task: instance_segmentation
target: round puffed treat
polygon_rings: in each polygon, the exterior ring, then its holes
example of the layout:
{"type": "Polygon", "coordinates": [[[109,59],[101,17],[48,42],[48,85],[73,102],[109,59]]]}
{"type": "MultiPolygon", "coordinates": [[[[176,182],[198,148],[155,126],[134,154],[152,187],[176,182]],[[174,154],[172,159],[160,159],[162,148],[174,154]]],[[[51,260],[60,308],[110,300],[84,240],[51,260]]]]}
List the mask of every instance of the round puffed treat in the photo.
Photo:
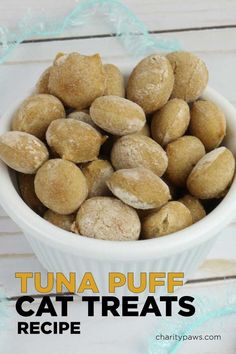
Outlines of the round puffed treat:
{"type": "Polygon", "coordinates": [[[49,94],[48,84],[49,82],[49,78],[51,67],[49,67],[42,73],[37,83],[36,84],[36,93],[39,94],[49,94]]]}
{"type": "Polygon", "coordinates": [[[76,211],[88,195],[88,189],[85,177],[79,168],[74,164],[72,162],[60,159],[54,159],[46,162],[38,171],[35,178],[35,191],[37,196],[46,207],[57,213],[64,215],[71,214],[76,211]]]}
{"type": "Polygon", "coordinates": [[[181,51],[179,52],[173,52],[167,55],[167,58],[170,62],[172,66],[174,73],[175,78],[173,91],[171,97],[174,98],[179,98],[184,100],[190,102],[194,101],[200,97],[208,82],[208,72],[207,68],[205,64],[202,60],[192,53],[188,52],[181,51]]]}
{"type": "Polygon", "coordinates": [[[139,135],[143,135],[149,137],[150,137],[151,134],[150,131],[149,125],[146,123],[143,128],[139,131],[133,134],[139,135]]]}
{"type": "Polygon", "coordinates": [[[168,144],[166,148],[166,152],[168,157],[168,165],[166,175],[170,182],[179,187],[185,187],[186,181],[189,175],[193,168],[197,163],[205,154],[205,150],[204,146],[201,141],[197,138],[193,136],[183,136],[172,142],[168,144]]]}
{"type": "Polygon", "coordinates": [[[99,130],[100,132],[100,128],[94,123],[89,114],[89,113],[82,111],[73,111],[75,112],[71,112],[67,117],[68,118],[73,119],[86,123],[99,130]]]}
{"type": "Polygon", "coordinates": [[[153,172],[158,176],[162,176],[166,170],[168,165],[168,159],[166,153],[161,146],[152,139],[143,135],[132,134],[122,137],[117,140],[113,146],[111,153],[111,161],[116,170],[123,169],[139,167],[145,167],[153,172]]]}
{"type": "Polygon", "coordinates": [[[173,89],[174,81],[174,76],[172,68],[169,61],[163,56],[157,54],[153,54],[145,58],[140,62],[137,65],[132,72],[129,78],[127,86],[127,98],[130,100],[135,102],[141,106],[146,113],[151,113],[161,108],[168,100],[170,96],[173,89]]]}
{"type": "Polygon", "coordinates": [[[116,241],[129,241],[136,240],[139,238],[141,227],[140,221],[136,211],[119,200],[111,197],[95,197],[85,201],[80,208],[77,215],[74,230],[81,235],[97,239],[116,241]]]}
{"type": "Polygon", "coordinates": [[[72,225],[75,220],[76,215],[74,214],[66,215],[62,215],[54,212],[50,210],[47,210],[44,214],[43,218],[52,224],[67,231],[71,231],[72,225]]]}
{"type": "Polygon", "coordinates": [[[200,139],[204,145],[207,151],[212,150],[220,145],[223,139],[226,134],[226,121],[224,113],[216,104],[210,101],[199,100],[193,103],[191,110],[190,133],[200,139]]]}
{"type": "Polygon", "coordinates": [[[207,199],[218,198],[222,196],[229,187],[232,181],[235,171],[235,160],[233,155],[230,150],[225,147],[220,147],[206,154],[196,165],[193,169],[188,178],[187,183],[187,187],[191,194],[197,198],[202,199],[207,199]]]}
{"type": "Polygon", "coordinates": [[[21,174],[22,173],[18,174],[18,184],[21,196],[25,203],[34,211],[38,214],[42,216],[46,209],[45,207],[38,198],[35,193],[34,185],[34,181],[35,175],[21,174]]]}
{"type": "Polygon", "coordinates": [[[93,161],[86,164],[81,167],[81,169],[86,178],[89,192],[88,195],[89,198],[97,196],[105,196],[110,194],[110,192],[106,184],[106,180],[111,176],[114,171],[112,166],[109,161],[105,160],[101,160],[99,159],[94,161],[93,161]]]}
{"type": "Polygon", "coordinates": [[[124,135],[134,133],[141,130],[146,123],[146,119],[145,114],[142,108],[135,103],[128,100],[124,98],[116,96],[104,96],[96,99],[92,104],[90,108],[90,115],[95,124],[104,130],[112,134],[117,135],[124,135]]]}
{"type": "Polygon", "coordinates": [[[142,167],[138,167],[138,168],[118,170],[107,180],[107,184],[109,188],[114,195],[125,203],[137,209],[151,209],[158,208],[165,204],[171,198],[169,189],[167,185],[156,175],[151,171],[147,169],[142,167]]]}
{"type": "Polygon", "coordinates": [[[16,112],[13,117],[12,126],[12,130],[17,131],[22,131],[34,135],[40,139],[44,139],[45,133],[50,123],[55,120],[61,118],[65,118],[65,112],[64,107],[60,101],[55,97],[51,95],[45,94],[39,94],[28,97],[20,106],[16,112]]]}
{"type": "Polygon", "coordinates": [[[46,133],[46,139],[49,146],[60,155],[63,159],[78,163],[91,161],[96,159],[99,153],[100,148],[104,140],[101,134],[89,124],[73,119],[59,119],[51,123],[46,133]]]}
{"type": "Polygon", "coordinates": [[[192,216],[193,222],[194,223],[195,223],[200,220],[206,216],[206,213],[203,206],[200,201],[196,198],[188,194],[178,200],[180,202],[184,204],[189,210],[192,216]]]}
{"type": "Polygon", "coordinates": [[[190,212],[188,208],[183,204],[179,202],[175,201],[169,202],[158,211],[149,215],[143,220],[142,225],[142,236],[147,239],[154,238],[167,235],[181,230],[191,225],[192,223],[192,217],[190,212]]]}
{"type": "Polygon", "coordinates": [[[153,115],[151,123],[151,134],[153,139],[161,145],[164,146],[180,137],[184,135],[188,127],[190,119],[190,112],[188,104],[184,100],[180,99],[172,99],[166,103],[162,108],[153,115]]]}
{"type": "Polygon", "coordinates": [[[121,72],[118,67],[112,64],[106,64],[103,66],[106,74],[106,88],[104,94],[105,95],[113,95],[121,97],[125,97],[125,87],[124,78],[121,72]]]}
{"type": "Polygon", "coordinates": [[[67,55],[62,55],[56,58],[50,72],[49,83],[49,88],[50,92],[62,100],[63,103],[68,106],[80,110],[89,107],[96,98],[103,95],[106,87],[106,78],[105,71],[102,64],[100,56],[97,54],[90,56],[85,56],[78,53],[72,53],[67,55]]]}
{"type": "Polygon", "coordinates": [[[46,147],[39,139],[32,135],[27,133],[16,131],[11,131],[4,134],[0,136],[0,159],[4,161],[8,166],[17,171],[27,174],[34,174],[43,163],[47,160],[49,155],[46,147]]]}

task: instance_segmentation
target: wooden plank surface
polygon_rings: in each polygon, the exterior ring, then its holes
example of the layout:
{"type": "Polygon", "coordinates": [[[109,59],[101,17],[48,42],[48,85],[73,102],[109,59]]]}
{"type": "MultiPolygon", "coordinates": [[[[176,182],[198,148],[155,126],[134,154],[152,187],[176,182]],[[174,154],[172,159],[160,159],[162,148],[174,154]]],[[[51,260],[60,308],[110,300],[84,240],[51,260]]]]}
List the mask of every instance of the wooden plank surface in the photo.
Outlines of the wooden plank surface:
{"type": "MultiPolygon", "coordinates": [[[[236,15],[236,2],[233,0],[190,0],[186,1],[176,0],[149,0],[145,1],[129,0],[124,0],[123,3],[127,5],[146,25],[151,31],[162,30],[208,27],[235,25],[236,15]]],[[[9,0],[6,7],[6,1],[0,1],[0,23],[11,28],[15,27],[17,22],[26,14],[27,9],[31,9],[33,13],[45,12],[49,18],[58,18],[62,17],[74,8],[75,5],[82,1],[68,0],[66,2],[51,0],[41,0],[37,2],[32,2],[32,0],[9,0]]],[[[107,27],[100,21],[93,20],[89,28],[82,29],[82,33],[88,33],[93,34],[106,33],[107,27]]]]}
{"type": "MultiPolygon", "coordinates": [[[[12,320],[6,323],[3,333],[6,339],[1,344],[5,354],[11,354],[17,352],[28,354],[32,354],[32,348],[34,348],[34,353],[40,353],[51,354],[52,351],[58,354],[70,353],[93,354],[105,354],[109,353],[116,354],[141,354],[148,353],[148,341],[152,339],[153,341],[156,334],[172,335],[173,322],[184,330],[186,319],[177,317],[177,306],[173,307],[173,317],[170,322],[169,330],[163,333],[163,320],[160,318],[156,318],[150,314],[146,317],[101,317],[101,306],[98,302],[95,307],[96,316],[91,318],[87,314],[87,307],[81,302],[79,297],[75,297],[74,303],[70,304],[69,309],[69,314],[65,321],[81,321],[81,335],[70,335],[66,334],[62,335],[16,335],[16,325],[17,321],[22,321],[22,317],[17,315],[15,309],[15,301],[11,301],[7,304],[9,313],[12,315],[12,320]]],[[[235,354],[235,345],[236,315],[232,315],[218,320],[213,320],[204,326],[202,326],[193,331],[192,334],[203,335],[216,335],[220,334],[222,338],[220,341],[187,341],[182,344],[178,353],[185,354],[193,353],[210,354],[235,354]]],[[[195,296],[201,304],[201,311],[205,313],[210,310],[209,301],[215,302],[214,296],[208,295],[211,294],[212,287],[205,284],[197,287],[188,285],[185,289],[178,292],[179,296],[184,295],[195,296]]],[[[218,283],[214,285],[214,290],[218,297],[224,299],[227,289],[236,289],[233,285],[218,283]]],[[[47,313],[40,317],[34,317],[24,318],[23,322],[38,321],[41,323],[45,321],[52,321],[52,319],[47,313]]],[[[34,311],[36,311],[41,300],[37,298],[31,306],[34,311]]],[[[54,301],[54,297],[51,298],[58,314],[60,313],[59,304],[54,301]]],[[[62,321],[66,319],[59,315],[53,320],[62,321]]],[[[161,311],[165,311],[163,306],[160,305],[161,311]]],[[[139,311],[143,305],[139,305],[139,311]]],[[[213,310],[214,306],[210,309],[213,310]]]]}

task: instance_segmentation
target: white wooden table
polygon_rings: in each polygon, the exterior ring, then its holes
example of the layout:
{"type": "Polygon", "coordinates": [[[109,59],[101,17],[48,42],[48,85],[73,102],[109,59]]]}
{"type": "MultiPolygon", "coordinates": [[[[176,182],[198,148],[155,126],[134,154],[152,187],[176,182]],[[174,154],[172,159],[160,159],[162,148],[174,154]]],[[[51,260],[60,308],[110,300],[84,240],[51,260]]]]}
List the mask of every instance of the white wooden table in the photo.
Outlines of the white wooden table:
{"type": "MultiPolygon", "coordinates": [[[[1,209],[0,211],[0,289],[10,300],[8,304],[11,324],[4,330],[0,329],[4,335],[4,342],[0,343],[0,353],[9,354],[17,352],[21,354],[56,353],[105,354],[140,354],[148,353],[147,340],[157,328],[157,319],[150,317],[140,319],[126,318],[88,318],[83,304],[77,300],[73,307],[73,312],[68,320],[80,320],[84,326],[81,336],[32,336],[24,337],[16,335],[16,314],[14,307],[16,298],[20,295],[18,283],[14,280],[14,272],[19,271],[38,271],[45,272],[19,229],[1,209]]],[[[210,73],[210,84],[236,105],[236,2],[232,0],[190,0],[186,1],[174,0],[126,0],[125,2],[146,24],[155,37],[160,35],[164,38],[178,38],[183,47],[200,55],[208,65],[210,73]]],[[[12,55],[9,61],[0,67],[0,116],[15,99],[24,98],[42,71],[47,66],[57,51],[67,51],[75,50],[75,40],[66,38],[56,41],[22,44],[23,49],[12,55]]],[[[236,284],[236,224],[232,223],[221,234],[206,260],[183,291],[194,296],[208,296],[213,293],[219,299],[236,284]]],[[[79,33],[72,33],[76,37],[76,49],[83,53],[101,52],[107,62],[113,62],[124,57],[124,52],[119,42],[109,36],[103,24],[95,21],[91,27],[79,33]],[[81,38],[86,33],[92,35],[88,41],[81,38]],[[99,34],[104,34],[102,39],[99,34]]],[[[222,341],[213,342],[186,342],[177,353],[189,354],[189,352],[207,354],[236,354],[236,315],[225,319],[219,331],[219,320],[212,323],[211,333],[222,334],[222,341]]],[[[56,16],[62,16],[72,8],[76,1],[43,0],[36,2],[29,0],[1,0],[0,5],[0,25],[6,25],[13,28],[28,6],[36,10],[44,7],[56,16]]]]}

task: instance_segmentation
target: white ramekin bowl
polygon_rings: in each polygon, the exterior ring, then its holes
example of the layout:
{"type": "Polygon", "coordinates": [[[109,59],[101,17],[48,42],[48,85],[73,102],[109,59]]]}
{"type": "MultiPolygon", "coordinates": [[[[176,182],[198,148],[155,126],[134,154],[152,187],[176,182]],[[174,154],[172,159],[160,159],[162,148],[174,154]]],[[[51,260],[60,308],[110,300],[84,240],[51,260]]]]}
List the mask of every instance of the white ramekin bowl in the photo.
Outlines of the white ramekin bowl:
{"type": "MultiPolygon", "coordinates": [[[[85,272],[92,272],[100,291],[101,295],[108,294],[108,272],[119,272],[124,273],[133,272],[138,285],[140,272],[184,272],[186,281],[204,259],[215,241],[217,235],[234,217],[236,206],[236,181],[235,177],[229,192],[223,200],[212,212],[199,222],[183,230],[164,237],[155,239],[125,242],[98,240],[79,236],[62,230],[47,222],[31,210],[23,201],[19,195],[15,185],[14,176],[9,170],[4,163],[0,162],[0,201],[2,206],[8,214],[19,226],[22,230],[39,260],[48,271],[65,273],[75,272],[80,280],[85,272]]],[[[202,98],[211,100],[221,107],[227,117],[227,137],[224,143],[236,155],[236,110],[224,97],[208,87],[203,94],[202,98]]],[[[0,120],[0,134],[9,130],[12,115],[19,103],[16,103],[0,120]]],[[[130,294],[125,286],[116,293],[118,296],[130,294]]],[[[148,291],[142,295],[147,295],[148,291]]]]}

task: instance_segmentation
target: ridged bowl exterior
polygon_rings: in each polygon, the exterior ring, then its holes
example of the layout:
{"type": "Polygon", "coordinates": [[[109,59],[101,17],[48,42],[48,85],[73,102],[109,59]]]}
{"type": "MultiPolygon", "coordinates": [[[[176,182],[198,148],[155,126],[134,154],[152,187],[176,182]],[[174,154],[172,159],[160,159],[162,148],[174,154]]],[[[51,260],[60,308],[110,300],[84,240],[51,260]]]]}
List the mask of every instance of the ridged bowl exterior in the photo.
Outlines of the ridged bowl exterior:
{"type": "MultiPolygon", "coordinates": [[[[26,237],[39,260],[48,272],[60,272],[67,275],[71,272],[75,272],[79,283],[86,272],[91,272],[100,291],[98,295],[111,295],[108,290],[108,278],[110,272],[116,272],[126,274],[132,271],[135,275],[135,282],[138,287],[140,273],[144,272],[148,274],[154,272],[183,272],[185,275],[184,281],[186,282],[204,260],[216,239],[215,237],[196,246],[182,252],[178,252],[174,255],[159,257],[152,259],[148,259],[140,261],[113,261],[112,259],[103,261],[95,259],[91,257],[76,256],[66,250],[62,250],[49,245],[29,235],[25,234],[26,237]]],[[[121,297],[122,296],[133,295],[128,289],[126,285],[117,290],[115,296],[121,297]]],[[[141,302],[146,296],[151,295],[148,290],[138,295],[141,302]]],[[[166,287],[160,287],[158,291],[158,296],[167,293],[166,287]]],[[[86,294],[92,294],[90,291],[86,294]]]]}

